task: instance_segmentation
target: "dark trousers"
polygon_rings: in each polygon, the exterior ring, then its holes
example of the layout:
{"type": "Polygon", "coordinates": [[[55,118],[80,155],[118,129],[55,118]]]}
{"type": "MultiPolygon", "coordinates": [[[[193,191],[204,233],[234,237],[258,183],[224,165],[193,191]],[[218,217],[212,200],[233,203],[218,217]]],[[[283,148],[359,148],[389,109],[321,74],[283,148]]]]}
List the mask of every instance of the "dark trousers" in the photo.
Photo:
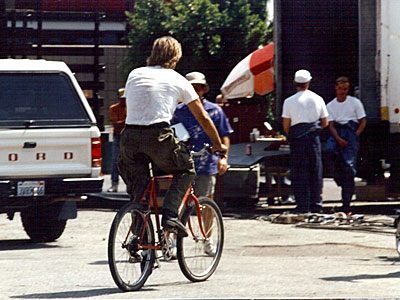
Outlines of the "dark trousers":
{"type": "Polygon", "coordinates": [[[349,143],[347,147],[340,149],[336,156],[336,165],[334,178],[336,182],[342,189],[342,197],[343,207],[346,211],[350,208],[350,204],[353,196],[355,192],[355,184],[354,179],[356,174],[356,170],[357,156],[359,145],[359,139],[354,133],[354,137],[349,139],[349,138],[346,139],[349,143]]]}
{"type": "Polygon", "coordinates": [[[319,212],[322,208],[322,201],[321,197],[322,189],[322,170],[321,147],[319,133],[314,132],[297,139],[293,139],[290,143],[291,173],[292,189],[297,205],[296,211],[301,213],[314,212],[319,212]]]}
{"type": "Polygon", "coordinates": [[[118,167],[120,174],[127,186],[127,191],[131,198],[135,203],[139,203],[146,187],[149,171],[149,163],[150,161],[163,171],[169,174],[173,174],[173,179],[170,187],[164,199],[163,210],[168,210],[177,216],[179,206],[186,192],[196,175],[193,160],[190,155],[189,149],[175,138],[173,130],[166,126],[161,128],[137,126],[130,127],[128,124],[123,131],[121,137],[121,155],[118,163],[118,167]]]}
{"type": "Polygon", "coordinates": [[[336,156],[336,161],[335,178],[334,176],[335,181],[342,189],[341,194],[344,208],[349,210],[352,197],[354,194],[355,190],[354,175],[354,171],[352,167],[348,164],[341,155],[336,156]]]}
{"type": "Polygon", "coordinates": [[[114,134],[113,136],[112,155],[112,166],[111,177],[112,183],[118,183],[119,181],[119,174],[117,166],[117,160],[120,154],[120,142],[121,136],[119,135],[114,134]]]}
{"type": "Polygon", "coordinates": [[[336,182],[342,189],[342,194],[343,208],[347,211],[350,207],[351,200],[355,190],[354,178],[356,174],[357,155],[359,148],[359,137],[355,134],[359,124],[353,121],[349,121],[348,123],[343,125],[341,124],[335,123],[336,130],[341,138],[345,139],[349,144],[345,147],[339,147],[333,137],[327,139],[333,141],[329,143],[334,144],[334,153],[336,157],[335,170],[334,178],[336,182]]]}

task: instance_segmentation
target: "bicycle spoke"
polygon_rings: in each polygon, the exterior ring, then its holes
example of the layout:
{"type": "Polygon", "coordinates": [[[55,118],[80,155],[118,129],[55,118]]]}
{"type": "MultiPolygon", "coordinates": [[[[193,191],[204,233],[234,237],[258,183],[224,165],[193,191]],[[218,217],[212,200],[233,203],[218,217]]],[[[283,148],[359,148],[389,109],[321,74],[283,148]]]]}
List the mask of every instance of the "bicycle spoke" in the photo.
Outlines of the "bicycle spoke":
{"type": "Polygon", "coordinates": [[[189,279],[193,281],[203,281],[210,277],[215,271],[221,257],[224,238],[222,216],[218,207],[213,200],[203,197],[199,199],[201,204],[201,216],[202,224],[199,223],[198,210],[193,209],[193,213],[188,218],[187,225],[190,230],[190,235],[186,238],[178,238],[178,254],[179,264],[184,275],[189,279]]]}
{"type": "Polygon", "coordinates": [[[131,203],[129,203],[121,208],[114,219],[110,232],[108,253],[110,270],[114,280],[119,288],[125,291],[136,290],[141,288],[152,271],[155,257],[154,250],[142,249],[138,245],[142,243],[149,244],[154,244],[154,236],[153,227],[150,219],[145,223],[143,214],[133,209],[131,203]],[[146,223],[144,231],[143,226],[146,223]],[[144,235],[142,238],[142,232],[144,235]]]}

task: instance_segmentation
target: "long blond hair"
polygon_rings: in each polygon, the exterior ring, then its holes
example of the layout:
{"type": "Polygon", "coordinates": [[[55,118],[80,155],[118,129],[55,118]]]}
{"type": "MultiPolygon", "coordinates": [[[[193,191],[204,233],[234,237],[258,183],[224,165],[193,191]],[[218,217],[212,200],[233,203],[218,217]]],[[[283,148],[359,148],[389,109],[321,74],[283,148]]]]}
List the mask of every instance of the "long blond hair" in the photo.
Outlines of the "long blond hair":
{"type": "Polygon", "coordinates": [[[150,56],[147,60],[147,66],[154,66],[159,65],[163,67],[168,68],[174,69],[176,65],[180,59],[182,55],[182,51],[181,44],[174,38],[170,36],[165,36],[155,40],[153,44],[152,51],[150,56]]]}

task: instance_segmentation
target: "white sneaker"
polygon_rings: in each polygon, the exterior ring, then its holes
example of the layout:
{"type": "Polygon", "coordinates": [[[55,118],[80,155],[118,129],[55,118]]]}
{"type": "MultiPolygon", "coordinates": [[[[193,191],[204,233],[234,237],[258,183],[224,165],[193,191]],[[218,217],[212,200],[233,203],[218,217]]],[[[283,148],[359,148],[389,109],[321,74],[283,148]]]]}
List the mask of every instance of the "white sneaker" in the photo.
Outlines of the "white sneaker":
{"type": "Polygon", "coordinates": [[[175,239],[173,239],[172,242],[171,254],[172,260],[178,259],[177,258],[177,240],[175,239]]]}
{"type": "Polygon", "coordinates": [[[208,239],[204,241],[204,252],[209,256],[215,256],[216,254],[216,248],[214,244],[212,239],[208,239]]]}
{"type": "Polygon", "coordinates": [[[289,205],[296,204],[296,203],[295,199],[291,196],[290,195],[287,199],[283,200],[281,198],[280,203],[280,204],[285,205],[289,205]]]}
{"type": "Polygon", "coordinates": [[[106,191],[108,192],[112,192],[110,193],[114,192],[118,192],[118,183],[112,183],[112,186],[106,191]]]}

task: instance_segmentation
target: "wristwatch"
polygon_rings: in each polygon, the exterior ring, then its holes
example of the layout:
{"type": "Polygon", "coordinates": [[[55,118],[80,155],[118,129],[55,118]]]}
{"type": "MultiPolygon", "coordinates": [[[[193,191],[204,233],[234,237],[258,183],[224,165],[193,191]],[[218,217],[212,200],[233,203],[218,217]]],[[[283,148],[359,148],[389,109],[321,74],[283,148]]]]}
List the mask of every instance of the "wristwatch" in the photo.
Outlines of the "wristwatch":
{"type": "Polygon", "coordinates": [[[223,159],[227,159],[227,155],[225,154],[221,154],[220,153],[219,158],[223,159]]]}

